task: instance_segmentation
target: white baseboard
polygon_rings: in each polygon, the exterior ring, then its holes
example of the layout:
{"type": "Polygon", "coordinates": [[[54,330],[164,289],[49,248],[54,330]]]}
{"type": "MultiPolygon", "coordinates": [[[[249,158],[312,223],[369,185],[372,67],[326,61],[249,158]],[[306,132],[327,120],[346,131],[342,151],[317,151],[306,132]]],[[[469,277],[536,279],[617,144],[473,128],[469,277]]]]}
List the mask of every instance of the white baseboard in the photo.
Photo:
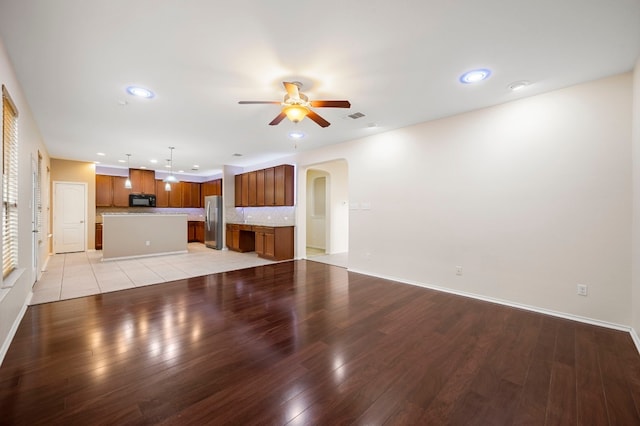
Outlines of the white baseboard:
{"type": "Polygon", "coordinates": [[[117,261],[133,259],[142,258],[161,256],[181,254],[185,254],[188,253],[188,250],[179,250],[181,251],[164,252],[145,254],[129,256],[106,258],[102,257],[102,261],[105,262],[117,261]]]}
{"type": "Polygon", "coordinates": [[[5,340],[0,348],[0,367],[8,351],[10,345],[25,314],[28,306],[33,295],[31,291],[27,298],[20,311],[15,319],[9,332],[5,340]]]}
{"type": "Polygon", "coordinates": [[[461,296],[521,309],[552,316],[594,325],[626,332],[630,333],[640,354],[640,340],[634,330],[629,326],[609,322],[590,318],[542,308],[495,298],[480,295],[427,284],[415,281],[386,276],[349,268],[348,271],[384,279],[444,292],[461,296]]]}

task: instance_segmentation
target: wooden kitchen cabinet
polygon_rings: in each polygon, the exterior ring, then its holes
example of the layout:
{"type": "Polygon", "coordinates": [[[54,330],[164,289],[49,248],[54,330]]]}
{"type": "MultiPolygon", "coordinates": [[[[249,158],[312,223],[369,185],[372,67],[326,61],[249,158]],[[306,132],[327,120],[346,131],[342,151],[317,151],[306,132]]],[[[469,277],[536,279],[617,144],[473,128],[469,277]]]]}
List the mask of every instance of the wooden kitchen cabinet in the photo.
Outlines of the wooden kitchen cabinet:
{"type": "Polygon", "coordinates": [[[235,181],[234,185],[235,195],[235,206],[237,207],[241,207],[243,206],[242,201],[242,174],[235,175],[235,181]]]}
{"type": "Polygon", "coordinates": [[[242,189],[241,196],[241,205],[244,206],[249,206],[249,173],[245,173],[241,175],[241,185],[242,189]]]}
{"type": "Polygon", "coordinates": [[[96,175],[96,207],[111,207],[113,203],[113,181],[112,176],[102,175],[96,175]]]}
{"type": "Polygon", "coordinates": [[[188,221],[188,233],[187,231],[188,238],[188,242],[197,242],[204,243],[204,222],[198,221],[188,221]]]}
{"type": "Polygon", "coordinates": [[[182,207],[187,208],[197,208],[201,207],[200,202],[200,184],[192,182],[180,182],[181,192],[182,190],[182,207]]]}
{"type": "Polygon", "coordinates": [[[169,196],[170,192],[164,190],[164,186],[165,188],[165,183],[161,180],[155,180],[156,188],[156,207],[165,207],[163,208],[169,207],[169,196]]]}
{"type": "Polygon", "coordinates": [[[113,188],[113,201],[112,205],[115,207],[129,207],[129,195],[131,192],[131,190],[125,188],[125,183],[128,177],[116,176],[112,176],[113,188]]]}
{"type": "Polygon", "coordinates": [[[131,193],[150,194],[156,195],[155,171],[151,170],[137,169],[129,169],[129,173],[131,181],[132,186],[131,193]]]}
{"type": "Polygon", "coordinates": [[[255,233],[255,250],[259,257],[266,258],[272,260],[284,260],[293,259],[294,255],[294,227],[276,227],[252,226],[255,233]]]}
{"type": "Polygon", "coordinates": [[[271,206],[275,205],[275,168],[272,167],[265,169],[265,180],[264,184],[265,188],[264,190],[265,194],[264,206],[271,206]]]}
{"type": "Polygon", "coordinates": [[[196,221],[195,232],[195,238],[197,242],[205,243],[205,226],[204,222],[198,221],[197,223],[196,221]]]}
{"type": "Polygon", "coordinates": [[[227,247],[231,250],[242,252],[253,251],[255,250],[259,257],[274,260],[286,260],[293,259],[294,255],[294,226],[289,226],[277,227],[237,224],[226,224],[226,239],[227,247]]]}
{"type": "Polygon", "coordinates": [[[248,206],[254,207],[257,206],[257,173],[258,172],[255,171],[247,173],[248,177],[248,206]]]}
{"type": "Polygon", "coordinates": [[[164,208],[169,207],[178,208],[182,207],[182,198],[181,183],[175,183],[171,184],[171,191],[166,191],[165,189],[166,183],[161,180],[155,180],[156,190],[156,207],[162,207],[164,208]]]}
{"type": "Polygon", "coordinates": [[[98,250],[102,250],[103,234],[103,224],[101,223],[96,223],[95,226],[95,249],[98,250]]]}
{"type": "Polygon", "coordinates": [[[290,165],[283,165],[275,167],[274,197],[276,206],[294,206],[294,174],[293,176],[294,167],[290,165]]]}
{"type": "Polygon", "coordinates": [[[222,179],[219,179],[211,181],[201,183],[201,190],[200,188],[201,196],[201,207],[206,207],[205,205],[204,198],[207,196],[211,196],[215,195],[220,196],[222,195],[222,179]]]}
{"type": "Polygon", "coordinates": [[[255,251],[255,236],[251,225],[227,224],[226,227],[226,243],[229,250],[241,252],[255,251]]]}
{"type": "Polygon", "coordinates": [[[169,207],[178,208],[182,207],[182,185],[179,183],[173,183],[169,186],[171,186],[171,190],[168,195],[169,207]]]}
{"type": "Polygon", "coordinates": [[[241,174],[235,176],[235,203],[236,207],[240,207],[253,206],[257,207],[272,206],[294,206],[294,166],[290,165],[282,165],[255,171],[241,174]]]}
{"type": "Polygon", "coordinates": [[[256,171],[256,206],[265,206],[265,170],[263,169],[256,171]]]}
{"type": "Polygon", "coordinates": [[[128,207],[130,190],[125,188],[124,185],[127,178],[119,176],[96,175],[96,207],[128,207]]]}

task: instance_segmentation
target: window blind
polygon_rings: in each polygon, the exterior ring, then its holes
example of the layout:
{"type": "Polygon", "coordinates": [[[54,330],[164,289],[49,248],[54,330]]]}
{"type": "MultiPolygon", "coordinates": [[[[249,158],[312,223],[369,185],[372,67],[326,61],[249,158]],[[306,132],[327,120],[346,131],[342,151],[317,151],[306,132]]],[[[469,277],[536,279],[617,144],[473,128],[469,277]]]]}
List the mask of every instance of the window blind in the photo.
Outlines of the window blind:
{"type": "Polygon", "coordinates": [[[18,259],[18,119],[18,113],[5,88],[3,87],[3,166],[2,174],[3,182],[3,201],[2,222],[3,234],[2,243],[3,277],[5,277],[17,267],[18,259]]]}

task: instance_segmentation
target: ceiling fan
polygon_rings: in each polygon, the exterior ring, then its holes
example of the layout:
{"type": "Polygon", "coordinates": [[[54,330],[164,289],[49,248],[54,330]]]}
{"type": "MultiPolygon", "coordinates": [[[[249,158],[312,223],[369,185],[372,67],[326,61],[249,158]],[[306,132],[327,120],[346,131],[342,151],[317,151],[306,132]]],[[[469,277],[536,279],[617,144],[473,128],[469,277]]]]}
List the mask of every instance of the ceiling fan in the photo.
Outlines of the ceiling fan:
{"type": "Polygon", "coordinates": [[[292,122],[297,123],[306,117],[308,117],[322,127],[328,127],[330,123],[312,110],[311,108],[329,107],[336,108],[350,108],[350,102],[345,100],[317,100],[309,101],[308,97],[299,91],[299,87],[300,83],[292,82],[282,82],[287,92],[282,102],[274,101],[239,101],[239,104],[280,104],[282,109],[279,115],[268,124],[271,125],[278,125],[285,117],[289,118],[292,122]]]}

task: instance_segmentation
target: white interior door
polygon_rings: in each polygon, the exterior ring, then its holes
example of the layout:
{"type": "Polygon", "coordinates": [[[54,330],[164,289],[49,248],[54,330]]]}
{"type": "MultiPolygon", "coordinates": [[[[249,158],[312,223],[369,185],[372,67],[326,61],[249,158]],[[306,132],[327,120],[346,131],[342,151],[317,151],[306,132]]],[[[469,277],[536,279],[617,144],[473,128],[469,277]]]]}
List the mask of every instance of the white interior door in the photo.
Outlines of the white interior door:
{"type": "Polygon", "coordinates": [[[54,252],[59,253],[76,252],[85,250],[86,233],[86,192],[87,188],[85,183],[71,183],[55,182],[54,187],[54,252]]]}
{"type": "Polygon", "coordinates": [[[38,267],[39,227],[39,217],[38,213],[39,201],[38,197],[39,185],[38,181],[39,177],[37,167],[37,163],[32,157],[32,199],[31,203],[32,209],[32,276],[35,282],[38,277],[37,273],[38,267]]]}

